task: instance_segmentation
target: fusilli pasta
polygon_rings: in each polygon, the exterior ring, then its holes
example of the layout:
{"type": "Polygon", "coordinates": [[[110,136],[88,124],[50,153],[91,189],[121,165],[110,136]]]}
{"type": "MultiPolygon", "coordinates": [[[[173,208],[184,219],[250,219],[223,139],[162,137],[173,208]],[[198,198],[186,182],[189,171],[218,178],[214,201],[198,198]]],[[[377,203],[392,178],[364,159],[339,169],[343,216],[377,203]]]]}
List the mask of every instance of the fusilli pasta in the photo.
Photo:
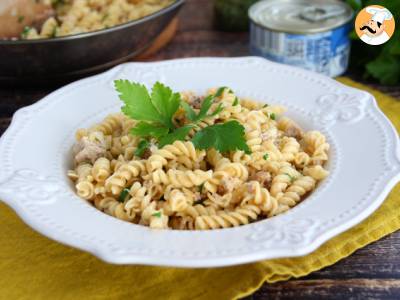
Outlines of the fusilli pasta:
{"type": "MultiPolygon", "coordinates": [[[[223,110],[198,122],[184,138],[159,148],[155,139],[150,139],[148,147],[140,156],[137,152],[140,139],[128,133],[138,123],[121,114],[110,115],[101,122],[87,129],[79,129],[76,134],[77,144],[74,148],[74,168],[68,172],[68,176],[74,183],[79,196],[90,201],[95,207],[111,216],[130,222],[155,228],[187,230],[224,228],[242,225],[265,218],[275,216],[285,212],[303,200],[329,173],[323,166],[329,158],[329,145],[324,135],[317,131],[304,131],[291,119],[281,116],[285,109],[279,106],[266,106],[248,99],[240,99],[227,87],[215,99],[212,107],[222,104],[223,110]],[[226,122],[234,119],[243,125],[245,142],[250,149],[251,153],[238,150],[221,153],[213,148],[199,150],[191,140],[195,133],[208,126],[226,122]]],[[[205,97],[197,97],[192,93],[182,93],[182,99],[188,103],[196,113],[205,97]]],[[[189,123],[183,110],[178,109],[172,122],[178,127],[189,123]]],[[[210,89],[209,93],[216,93],[216,89],[210,89]]]]}

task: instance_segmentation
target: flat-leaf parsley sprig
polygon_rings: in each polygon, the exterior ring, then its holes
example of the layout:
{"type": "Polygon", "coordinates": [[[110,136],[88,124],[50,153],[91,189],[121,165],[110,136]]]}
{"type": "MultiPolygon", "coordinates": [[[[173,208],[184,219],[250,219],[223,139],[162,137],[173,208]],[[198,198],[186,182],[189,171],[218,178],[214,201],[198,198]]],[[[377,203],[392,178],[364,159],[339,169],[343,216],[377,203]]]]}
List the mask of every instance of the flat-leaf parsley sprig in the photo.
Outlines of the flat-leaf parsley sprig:
{"type": "MultiPolygon", "coordinates": [[[[141,156],[146,148],[149,146],[149,139],[156,139],[160,148],[177,140],[185,140],[190,131],[201,121],[207,118],[216,116],[224,109],[221,103],[210,114],[209,112],[216,97],[220,97],[225,87],[219,89],[215,95],[209,95],[204,99],[198,113],[187,103],[182,100],[179,93],[175,93],[168,87],[159,82],[155,83],[150,94],[144,85],[126,80],[115,80],[115,86],[116,90],[119,94],[119,98],[125,103],[121,110],[125,115],[137,121],[137,125],[130,130],[131,134],[141,137],[143,137],[135,154],[141,156]],[[174,116],[180,107],[183,107],[187,118],[191,123],[178,127],[174,124],[174,116]]],[[[237,120],[232,120],[225,123],[219,123],[205,127],[195,133],[192,140],[196,148],[201,149],[205,149],[214,148],[220,152],[224,152],[234,150],[242,150],[250,154],[250,149],[246,143],[244,127],[237,120]]]]}

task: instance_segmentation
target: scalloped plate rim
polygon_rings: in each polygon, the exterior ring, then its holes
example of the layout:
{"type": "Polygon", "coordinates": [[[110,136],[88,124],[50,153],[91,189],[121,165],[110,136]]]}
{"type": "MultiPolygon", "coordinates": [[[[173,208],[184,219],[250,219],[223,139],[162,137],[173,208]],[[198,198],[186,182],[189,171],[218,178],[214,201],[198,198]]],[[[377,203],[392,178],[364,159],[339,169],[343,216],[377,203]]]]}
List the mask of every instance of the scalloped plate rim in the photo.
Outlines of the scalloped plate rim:
{"type": "MultiPolygon", "coordinates": [[[[35,218],[30,218],[29,213],[16,202],[9,199],[7,195],[2,195],[2,200],[14,210],[21,218],[24,222],[37,231],[46,236],[65,245],[69,245],[90,253],[109,263],[124,264],[158,265],[163,266],[190,267],[218,267],[248,263],[268,258],[269,259],[284,257],[294,257],[308,254],[315,250],[325,242],[354,226],[362,221],[375,211],[382,203],[391,190],[400,179],[400,173],[397,169],[397,173],[388,176],[391,178],[380,192],[378,197],[365,208],[355,217],[351,218],[339,226],[333,228],[313,239],[307,246],[295,247],[289,247],[285,253],[267,254],[261,250],[244,255],[233,254],[231,257],[227,255],[223,258],[218,257],[206,259],[202,258],[197,262],[195,258],[182,258],[178,261],[171,263],[171,258],[158,257],[156,260],[153,255],[133,254],[120,254],[116,255],[98,245],[79,240],[75,241],[68,236],[61,238],[59,232],[52,232],[51,228],[43,227],[35,218]]],[[[256,57],[218,58],[205,57],[203,58],[191,58],[177,59],[158,62],[142,63],[129,62],[115,67],[103,73],[99,74],[73,82],[47,95],[41,100],[31,105],[22,108],[16,111],[9,126],[0,139],[0,148],[6,143],[8,135],[12,132],[18,123],[22,121],[24,112],[30,112],[53,101],[57,94],[69,89],[79,84],[87,83],[93,80],[111,76],[126,66],[141,65],[154,65],[197,60],[198,62],[205,61],[227,60],[244,61],[249,59],[275,65],[278,68],[294,69],[289,66],[284,66],[256,57]]],[[[394,154],[397,159],[397,165],[400,166],[400,144],[396,130],[384,113],[380,110],[374,97],[368,93],[362,91],[370,96],[372,103],[366,104],[370,107],[373,107],[375,113],[384,123],[386,128],[395,139],[394,145],[398,152],[394,154]]],[[[313,77],[317,77],[335,84],[343,88],[358,91],[360,90],[345,85],[324,76],[307,71],[295,68],[297,72],[306,73],[313,77]]]]}

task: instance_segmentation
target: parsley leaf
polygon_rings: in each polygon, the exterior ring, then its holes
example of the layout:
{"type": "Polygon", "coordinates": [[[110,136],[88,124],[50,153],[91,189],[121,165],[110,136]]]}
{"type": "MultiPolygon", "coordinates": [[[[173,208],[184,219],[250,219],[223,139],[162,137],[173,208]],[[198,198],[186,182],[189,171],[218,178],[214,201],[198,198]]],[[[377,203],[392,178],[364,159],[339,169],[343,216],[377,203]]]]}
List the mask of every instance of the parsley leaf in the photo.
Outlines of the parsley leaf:
{"type": "Polygon", "coordinates": [[[191,121],[193,122],[197,120],[197,115],[196,113],[188,103],[184,101],[182,101],[181,105],[184,109],[186,113],[187,118],[191,121]]]}
{"type": "Polygon", "coordinates": [[[263,160],[268,160],[269,156],[269,155],[267,152],[266,154],[264,154],[263,158],[265,159],[263,160]]]}
{"type": "Polygon", "coordinates": [[[172,122],[173,117],[180,105],[181,98],[179,93],[173,93],[171,89],[159,82],[156,82],[153,87],[151,97],[152,102],[162,117],[163,121],[163,124],[167,125],[171,129],[175,128],[172,122]]]}
{"type": "Polygon", "coordinates": [[[115,80],[115,86],[116,90],[120,93],[119,98],[126,104],[122,108],[123,113],[129,117],[133,119],[141,121],[158,122],[163,124],[163,119],[152,102],[147,90],[145,86],[137,83],[131,82],[127,80],[115,80]]]}
{"type": "Polygon", "coordinates": [[[159,146],[160,148],[168,144],[172,144],[175,141],[180,140],[184,140],[186,136],[187,136],[189,132],[194,126],[195,125],[186,125],[176,129],[172,132],[160,138],[159,142],[159,146]]]}
{"type": "Polygon", "coordinates": [[[270,119],[275,120],[276,120],[276,114],[275,113],[271,113],[270,115],[270,119]]]}
{"type": "Polygon", "coordinates": [[[224,87],[220,87],[215,94],[214,97],[220,97],[222,96],[224,91],[226,90],[224,89],[228,89],[228,93],[233,93],[233,91],[227,87],[223,86],[224,87]]]}
{"type": "Polygon", "coordinates": [[[146,137],[153,137],[157,139],[167,134],[168,134],[168,128],[158,125],[154,125],[150,123],[144,122],[139,122],[135,127],[131,129],[130,133],[137,136],[146,137]]]}
{"type": "Polygon", "coordinates": [[[161,215],[161,211],[158,211],[154,213],[151,215],[155,217],[161,218],[162,214],[161,215]]]}
{"type": "Polygon", "coordinates": [[[32,29],[32,28],[28,26],[24,26],[23,30],[21,34],[22,39],[23,38],[27,38],[29,34],[32,29]]]}
{"type": "MultiPolygon", "coordinates": [[[[215,113],[215,111],[210,115],[207,115],[207,113],[211,107],[212,103],[213,105],[214,97],[212,96],[207,96],[202,103],[199,113],[197,117],[198,119],[196,120],[200,120],[210,116],[214,116],[219,112],[215,113]]],[[[217,108],[216,111],[218,111],[220,112],[222,105],[221,103],[217,108]]]]}
{"type": "Polygon", "coordinates": [[[206,127],[199,131],[195,134],[192,140],[196,148],[201,149],[208,149],[212,147],[221,152],[224,152],[236,150],[242,150],[246,153],[251,153],[250,149],[247,144],[244,136],[245,132],[244,127],[238,122],[234,120],[221,124],[216,124],[206,127]]]}
{"type": "Polygon", "coordinates": [[[216,97],[220,97],[222,96],[225,89],[227,89],[227,87],[220,87],[217,91],[214,96],[216,97]]]}
{"type": "Polygon", "coordinates": [[[118,201],[123,203],[128,195],[130,190],[128,188],[124,188],[121,193],[118,199],[118,201]]]}
{"type": "Polygon", "coordinates": [[[126,104],[121,108],[125,115],[135,120],[140,121],[135,127],[131,129],[131,134],[145,138],[149,137],[154,138],[160,141],[162,145],[173,142],[178,139],[184,139],[183,134],[188,133],[190,129],[186,127],[176,129],[173,120],[175,114],[179,108],[181,101],[181,97],[179,93],[173,93],[171,89],[159,82],[155,82],[150,95],[145,86],[137,83],[131,82],[127,80],[115,80],[115,87],[119,94],[120,99],[126,104]]]}
{"type": "Polygon", "coordinates": [[[237,97],[235,97],[235,99],[232,105],[233,106],[237,106],[239,103],[239,98],[237,97]]]}
{"type": "Polygon", "coordinates": [[[197,115],[196,113],[189,104],[183,101],[182,102],[181,104],[185,111],[188,119],[193,122],[195,123],[200,121],[208,117],[212,117],[216,115],[221,112],[223,108],[222,104],[219,104],[217,108],[211,114],[207,114],[212,105],[215,98],[213,95],[208,95],[203,101],[199,112],[197,115]]]}
{"type": "Polygon", "coordinates": [[[149,147],[150,143],[146,140],[141,140],[138,145],[137,148],[134,153],[136,155],[134,156],[142,157],[144,153],[149,147]]]}

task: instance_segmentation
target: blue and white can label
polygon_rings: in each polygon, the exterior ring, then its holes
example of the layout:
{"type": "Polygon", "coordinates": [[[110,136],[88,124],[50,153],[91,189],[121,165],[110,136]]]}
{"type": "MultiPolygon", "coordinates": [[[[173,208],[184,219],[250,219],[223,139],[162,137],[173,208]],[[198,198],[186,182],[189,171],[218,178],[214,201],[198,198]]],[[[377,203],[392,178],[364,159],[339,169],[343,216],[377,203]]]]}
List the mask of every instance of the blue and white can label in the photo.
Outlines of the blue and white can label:
{"type": "Polygon", "coordinates": [[[333,77],[345,72],[348,65],[350,50],[350,44],[349,33],[352,28],[351,23],[354,13],[350,6],[343,1],[333,0],[316,1],[312,0],[260,0],[249,8],[249,17],[251,21],[250,34],[250,49],[252,54],[264,57],[273,61],[303,68],[333,77]]]}
{"type": "Polygon", "coordinates": [[[251,26],[250,49],[253,55],[261,56],[276,62],[296,66],[324,74],[331,77],[337,76],[345,72],[348,66],[350,47],[349,32],[352,27],[348,24],[326,32],[311,34],[294,34],[272,31],[270,31],[252,22],[251,26]]]}

